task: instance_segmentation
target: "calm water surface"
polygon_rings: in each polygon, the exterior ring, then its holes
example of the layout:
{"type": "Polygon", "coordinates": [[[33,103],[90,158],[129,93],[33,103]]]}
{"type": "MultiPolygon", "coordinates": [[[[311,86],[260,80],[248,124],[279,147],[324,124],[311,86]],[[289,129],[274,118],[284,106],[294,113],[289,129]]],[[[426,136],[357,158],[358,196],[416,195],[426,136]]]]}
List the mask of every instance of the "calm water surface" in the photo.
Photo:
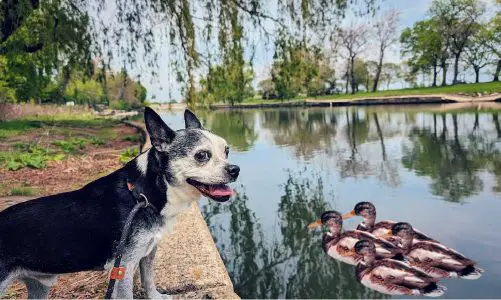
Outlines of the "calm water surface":
{"type": "MultiPolygon", "coordinates": [[[[198,113],[205,125],[225,138],[231,146],[230,160],[241,167],[241,175],[235,186],[238,194],[231,203],[220,205],[205,200],[201,202],[202,211],[222,256],[238,294],[243,298],[384,298],[389,297],[364,287],[355,280],[355,267],[338,262],[326,255],[321,248],[321,233],[308,232],[305,226],[329,208],[348,213],[358,201],[372,201],[377,207],[378,219],[405,220],[421,230],[477,261],[486,273],[477,281],[444,280],[449,298],[501,298],[501,129],[498,113],[469,111],[441,112],[442,106],[425,107],[386,107],[254,110],[198,113]]],[[[175,128],[181,128],[183,121],[180,114],[164,114],[164,119],[175,128]]],[[[361,219],[353,218],[345,222],[345,229],[354,229],[361,219]]]]}

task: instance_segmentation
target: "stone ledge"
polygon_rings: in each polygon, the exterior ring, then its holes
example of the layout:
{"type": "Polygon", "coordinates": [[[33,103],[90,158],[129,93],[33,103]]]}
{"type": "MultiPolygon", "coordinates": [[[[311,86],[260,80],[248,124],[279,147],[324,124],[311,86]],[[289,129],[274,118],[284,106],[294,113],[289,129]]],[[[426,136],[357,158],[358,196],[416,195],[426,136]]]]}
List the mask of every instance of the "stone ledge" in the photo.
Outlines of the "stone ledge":
{"type": "MultiPolygon", "coordinates": [[[[188,210],[178,216],[174,233],[165,237],[159,244],[155,262],[155,281],[158,287],[177,298],[207,298],[240,299],[233,291],[233,286],[207,226],[196,202],[188,210]]],[[[80,299],[103,298],[107,286],[108,272],[98,271],[62,275],[55,286],[51,290],[48,298],[76,298],[80,299]]],[[[6,298],[27,298],[26,287],[18,282],[12,285],[2,297],[6,298]]],[[[24,197],[0,198],[0,209],[4,209],[8,206],[30,199],[24,197]]],[[[135,296],[140,298],[144,296],[137,282],[135,288],[135,296]]]]}

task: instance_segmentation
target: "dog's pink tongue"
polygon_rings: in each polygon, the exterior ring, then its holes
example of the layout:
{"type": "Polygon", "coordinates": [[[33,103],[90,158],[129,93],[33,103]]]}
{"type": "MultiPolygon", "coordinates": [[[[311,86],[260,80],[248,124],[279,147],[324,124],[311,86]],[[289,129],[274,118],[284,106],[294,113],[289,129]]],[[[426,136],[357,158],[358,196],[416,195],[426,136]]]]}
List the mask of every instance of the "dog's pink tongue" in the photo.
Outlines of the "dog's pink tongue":
{"type": "Polygon", "coordinates": [[[210,186],[208,190],[208,193],[213,196],[220,197],[227,196],[231,196],[234,194],[234,190],[230,187],[225,185],[226,186],[210,186]]]}

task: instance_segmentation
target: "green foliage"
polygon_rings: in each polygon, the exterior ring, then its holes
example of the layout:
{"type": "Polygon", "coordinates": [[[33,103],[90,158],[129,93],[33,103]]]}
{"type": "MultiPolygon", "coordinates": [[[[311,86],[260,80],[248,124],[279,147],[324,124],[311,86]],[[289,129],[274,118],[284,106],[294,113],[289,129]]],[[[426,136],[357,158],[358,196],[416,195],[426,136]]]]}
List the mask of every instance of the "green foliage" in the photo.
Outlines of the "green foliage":
{"type": "Polygon", "coordinates": [[[78,151],[79,150],[81,150],[85,149],[86,144],[90,141],[84,138],[70,138],[66,140],[61,140],[55,141],[52,143],[56,146],[57,146],[66,153],[74,153],[78,151]]]}
{"type": "Polygon", "coordinates": [[[136,147],[132,147],[134,148],[128,148],[121,153],[120,156],[119,161],[124,164],[128,162],[139,154],[138,148],[136,147]]]}
{"type": "Polygon", "coordinates": [[[406,28],[401,34],[400,41],[402,45],[402,54],[409,56],[408,63],[410,67],[410,72],[415,73],[422,70],[427,71],[437,66],[442,60],[446,60],[449,55],[447,42],[444,36],[440,31],[439,23],[434,20],[426,20],[415,23],[412,28],[406,28]]]}
{"type": "Polygon", "coordinates": [[[85,149],[86,145],[90,143],[90,144],[97,145],[104,145],[105,143],[104,141],[96,137],[86,138],[79,137],[77,138],[69,138],[65,140],[58,140],[53,142],[53,145],[57,146],[64,152],[69,154],[73,154],[79,152],[79,150],[81,150],[85,149]]]}
{"type": "Polygon", "coordinates": [[[35,190],[31,187],[27,185],[23,185],[23,186],[11,188],[10,195],[13,196],[31,196],[35,195],[35,190]]]}
{"type": "Polygon", "coordinates": [[[36,144],[16,144],[14,147],[14,151],[4,151],[0,152],[0,164],[8,170],[13,171],[26,167],[38,169],[45,168],[47,161],[57,161],[63,159],[65,155],[51,152],[48,149],[40,147],[36,144]]]}
{"type": "Polygon", "coordinates": [[[121,140],[128,141],[135,143],[139,142],[141,138],[140,139],[139,135],[128,135],[130,136],[126,136],[121,140]]]}

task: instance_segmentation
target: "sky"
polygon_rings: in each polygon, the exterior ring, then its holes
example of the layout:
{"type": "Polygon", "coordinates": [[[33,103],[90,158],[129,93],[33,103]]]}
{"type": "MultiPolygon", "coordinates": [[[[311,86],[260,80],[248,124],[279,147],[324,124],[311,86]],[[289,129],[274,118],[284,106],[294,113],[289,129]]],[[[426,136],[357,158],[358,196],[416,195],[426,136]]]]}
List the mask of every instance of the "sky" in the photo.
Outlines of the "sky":
{"type": "MultiPolygon", "coordinates": [[[[148,90],[148,100],[155,94],[155,102],[167,102],[172,99],[178,101],[182,100],[181,89],[182,85],[176,82],[175,77],[169,69],[169,60],[167,47],[165,43],[159,43],[156,48],[160,54],[158,60],[158,75],[155,79],[148,75],[149,72],[141,71],[142,75],[142,82],[148,90]]],[[[393,9],[400,11],[399,31],[407,27],[411,26],[416,22],[426,18],[427,12],[432,0],[384,0],[380,11],[385,11],[393,9]]],[[[272,63],[273,51],[273,45],[266,45],[255,36],[253,40],[257,41],[253,61],[256,77],[254,81],[254,86],[261,80],[269,76],[269,70],[272,63]]],[[[397,44],[388,54],[385,59],[386,61],[397,62],[401,61],[400,55],[400,51],[397,44]]],[[[369,49],[363,55],[366,59],[371,59],[376,54],[369,49]]],[[[248,48],[244,54],[248,60],[251,54],[248,48]]],[[[350,22],[350,16],[342,22],[350,22]]]]}

